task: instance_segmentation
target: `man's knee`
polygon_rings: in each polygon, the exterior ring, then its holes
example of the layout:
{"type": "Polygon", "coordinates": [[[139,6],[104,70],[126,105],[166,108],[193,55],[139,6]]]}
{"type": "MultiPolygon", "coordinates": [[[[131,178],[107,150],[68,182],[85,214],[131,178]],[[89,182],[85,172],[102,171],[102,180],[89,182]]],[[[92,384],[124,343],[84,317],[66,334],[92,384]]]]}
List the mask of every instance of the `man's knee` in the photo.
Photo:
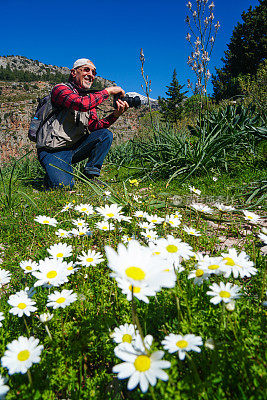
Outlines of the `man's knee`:
{"type": "Polygon", "coordinates": [[[103,129],[102,132],[103,130],[102,135],[102,140],[104,140],[108,142],[112,143],[113,139],[113,133],[107,129],[103,129]]]}

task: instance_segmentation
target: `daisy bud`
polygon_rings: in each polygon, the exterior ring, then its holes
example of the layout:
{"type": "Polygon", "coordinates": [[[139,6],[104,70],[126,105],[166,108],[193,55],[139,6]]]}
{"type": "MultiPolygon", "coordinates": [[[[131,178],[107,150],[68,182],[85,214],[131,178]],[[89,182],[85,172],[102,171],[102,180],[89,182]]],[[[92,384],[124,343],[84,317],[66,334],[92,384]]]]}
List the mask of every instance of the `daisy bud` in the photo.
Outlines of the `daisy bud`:
{"type": "Polygon", "coordinates": [[[213,339],[212,338],[208,338],[210,339],[207,339],[204,345],[205,347],[211,350],[214,350],[215,348],[215,344],[213,339]]]}
{"type": "Polygon", "coordinates": [[[231,301],[225,305],[226,310],[230,312],[233,312],[235,309],[235,301],[233,300],[231,301]]]}
{"type": "Polygon", "coordinates": [[[40,322],[44,323],[45,324],[50,321],[53,317],[53,314],[48,313],[44,313],[39,316],[36,316],[39,318],[40,322]]]}

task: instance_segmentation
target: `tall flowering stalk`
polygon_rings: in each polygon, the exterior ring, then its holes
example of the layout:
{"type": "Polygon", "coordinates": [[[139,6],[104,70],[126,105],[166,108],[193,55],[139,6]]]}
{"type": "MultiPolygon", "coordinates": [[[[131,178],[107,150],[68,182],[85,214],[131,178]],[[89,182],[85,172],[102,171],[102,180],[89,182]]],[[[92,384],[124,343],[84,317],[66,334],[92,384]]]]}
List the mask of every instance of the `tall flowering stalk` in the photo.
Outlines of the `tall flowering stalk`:
{"type": "Polygon", "coordinates": [[[195,9],[190,1],[186,4],[189,10],[189,15],[186,16],[186,23],[188,28],[188,32],[186,38],[192,48],[191,54],[188,58],[187,63],[196,75],[197,79],[195,85],[188,79],[188,87],[192,89],[195,93],[206,96],[207,90],[207,85],[208,81],[211,76],[208,66],[213,49],[217,33],[220,25],[218,20],[215,24],[213,10],[216,5],[212,2],[208,5],[209,0],[196,0],[195,9]]]}
{"type": "Polygon", "coordinates": [[[150,116],[151,124],[153,131],[155,130],[153,121],[151,105],[150,101],[151,83],[151,79],[150,81],[148,75],[145,75],[144,68],[145,59],[142,47],[140,50],[140,57],[139,57],[141,64],[141,74],[143,78],[145,84],[145,88],[143,84],[141,86],[143,90],[146,95],[148,100],[149,112],[150,116]]]}

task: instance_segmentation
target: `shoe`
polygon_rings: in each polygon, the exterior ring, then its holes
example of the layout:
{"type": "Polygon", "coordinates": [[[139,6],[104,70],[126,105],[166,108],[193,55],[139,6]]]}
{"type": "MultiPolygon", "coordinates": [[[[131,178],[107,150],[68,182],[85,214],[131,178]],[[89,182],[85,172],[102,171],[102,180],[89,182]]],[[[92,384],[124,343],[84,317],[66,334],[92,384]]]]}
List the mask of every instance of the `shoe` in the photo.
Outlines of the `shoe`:
{"type": "Polygon", "coordinates": [[[99,178],[95,175],[89,174],[88,172],[84,171],[83,174],[90,182],[99,186],[103,188],[108,186],[107,185],[107,184],[102,181],[96,178],[99,178]]]}

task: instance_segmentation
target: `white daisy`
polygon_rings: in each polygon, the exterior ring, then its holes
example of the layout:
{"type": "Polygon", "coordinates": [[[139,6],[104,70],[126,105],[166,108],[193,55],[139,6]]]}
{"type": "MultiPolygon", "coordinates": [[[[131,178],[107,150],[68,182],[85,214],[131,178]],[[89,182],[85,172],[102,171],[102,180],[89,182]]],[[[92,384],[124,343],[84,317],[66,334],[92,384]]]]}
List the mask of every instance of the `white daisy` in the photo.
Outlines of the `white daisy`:
{"type": "Polygon", "coordinates": [[[162,224],[160,223],[164,222],[164,218],[160,217],[155,214],[156,215],[151,215],[147,214],[145,218],[146,218],[148,222],[150,222],[154,224],[162,224]]]}
{"type": "Polygon", "coordinates": [[[61,291],[63,292],[56,291],[48,296],[48,300],[47,307],[53,307],[53,309],[61,308],[65,308],[66,307],[77,300],[77,294],[72,291],[73,290],[67,290],[65,289],[61,291]]]}
{"type": "Polygon", "coordinates": [[[9,271],[5,270],[0,268],[0,287],[1,287],[9,283],[11,279],[11,275],[9,271]]]}
{"type": "Polygon", "coordinates": [[[73,203],[69,203],[67,204],[62,208],[61,212],[64,212],[71,209],[72,207],[73,209],[73,203]]]}
{"type": "Polygon", "coordinates": [[[190,227],[185,226],[183,229],[187,234],[194,236],[201,236],[201,233],[194,228],[190,226],[190,227]]]}
{"type": "Polygon", "coordinates": [[[155,241],[158,237],[158,235],[156,231],[147,229],[146,230],[145,232],[141,232],[141,235],[144,236],[145,239],[149,241],[155,241]]]}
{"type": "Polygon", "coordinates": [[[68,231],[61,229],[59,229],[59,230],[54,233],[59,237],[64,238],[69,238],[71,236],[68,231]]]}
{"type": "Polygon", "coordinates": [[[111,195],[111,192],[107,190],[105,192],[104,190],[104,194],[107,198],[108,197],[111,195]]]}
{"type": "Polygon", "coordinates": [[[54,258],[61,259],[69,257],[72,255],[72,246],[65,243],[58,243],[51,246],[50,247],[47,251],[53,259],[54,258]]]}
{"type": "Polygon", "coordinates": [[[88,250],[87,253],[84,251],[83,250],[82,255],[80,255],[77,257],[79,261],[80,262],[76,262],[76,264],[86,266],[84,267],[95,266],[104,261],[104,259],[101,253],[94,250],[88,250]]]}
{"type": "Polygon", "coordinates": [[[115,278],[115,279],[120,278],[128,280],[129,284],[138,287],[141,285],[146,285],[156,291],[158,291],[163,287],[173,288],[177,277],[173,271],[167,272],[165,270],[169,268],[169,264],[161,258],[155,258],[148,247],[141,246],[136,240],[133,240],[129,243],[127,249],[121,242],[118,246],[118,254],[115,250],[108,246],[105,247],[107,257],[109,266],[113,272],[112,272],[111,276],[115,278]]]}
{"type": "Polygon", "coordinates": [[[1,359],[2,367],[6,367],[11,375],[15,373],[20,373],[24,374],[31,367],[33,363],[40,363],[40,356],[43,349],[43,345],[38,345],[40,340],[33,337],[28,338],[21,336],[17,339],[19,340],[14,340],[7,345],[7,349],[1,359]]]}
{"type": "Polygon", "coordinates": [[[208,206],[201,203],[193,203],[189,206],[195,209],[196,211],[208,214],[212,214],[213,212],[213,210],[209,207],[208,206]]]}
{"type": "Polygon", "coordinates": [[[144,222],[139,222],[138,225],[141,229],[153,229],[155,228],[155,224],[154,223],[144,222]]]}
{"type": "Polygon", "coordinates": [[[175,228],[176,227],[177,227],[181,224],[181,220],[172,214],[170,215],[166,215],[165,219],[166,220],[164,221],[170,225],[175,228]]]}
{"type": "Polygon", "coordinates": [[[245,217],[245,220],[249,221],[250,223],[257,224],[262,222],[260,218],[261,218],[260,216],[255,213],[245,210],[242,210],[245,217]]]}
{"type": "Polygon", "coordinates": [[[88,204],[80,204],[75,206],[75,210],[81,213],[88,215],[94,214],[94,210],[92,205],[88,204]]]}
{"type": "Polygon", "coordinates": [[[9,390],[10,388],[6,384],[8,380],[7,378],[3,377],[0,375],[0,399],[4,399],[6,394],[9,390]]]}
{"type": "Polygon", "coordinates": [[[73,218],[72,223],[77,227],[85,227],[87,228],[88,226],[87,222],[83,219],[79,219],[81,218],[74,220],[73,218]]]}
{"type": "Polygon", "coordinates": [[[133,286],[130,284],[128,280],[121,278],[117,277],[116,280],[118,284],[118,287],[123,291],[121,292],[127,296],[127,300],[130,301],[132,300],[132,295],[138,299],[145,302],[145,303],[149,303],[149,300],[147,296],[155,296],[156,292],[155,290],[148,286],[144,284],[140,284],[137,286],[133,286]]]}
{"type": "Polygon", "coordinates": [[[101,230],[108,231],[114,230],[115,228],[114,224],[106,220],[107,221],[101,221],[96,223],[95,226],[97,228],[101,230]]]}
{"type": "Polygon", "coordinates": [[[40,215],[38,216],[33,220],[41,224],[43,224],[53,226],[55,227],[57,224],[58,223],[56,219],[54,218],[52,218],[45,216],[40,215]]]}
{"type": "Polygon", "coordinates": [[[131,237],[127,235],[123,235],[121,239],[121,241],[125,244],[134,239],[134,237],[131,237]]]}
{"type": "Polygon", "coordinates": [[[148,213],[141,210],[137,210],[134,214],[135,217],[140,218],[145,218],[147,214],[148,213]]]}
{"type": "Polygon", "coordinates": [[[39,271],[33,271],[32,275],[38,280],[35,282],[34,287],[43,285],[48,284],[54,286],[59,286],[64,283],[68,281],[68,276],[69,274],[67,268],[67,263],[60,260],[56,259],[45,258],[45,260],[40,260],[39,265],[39,271]]]}
{"type": "Polygon", "coordinates": [[[192,256],[194,255],[192,248],[188,243],[182,242],[180,238],[175,238],[171,235],[168,235],[166,239],[165,238],[161,238],[156,241],[156,244],[159,250],[162,257],[167,259],[173,262],[179,262],[179,257],[181,257],[186,260],[187,260],[192,256]]]}
{"type": "Polygon", "coordinates": [[[205,281],[203,280],[208,280],[210,274],[199,268],[190,272],[189,276],[188,274],[188,279],[193,279],[194,277],[194,284],[199,285],[200,285],[205,281]]]}
{"type": "Polygon", "coordinates": [[[190,351],[201,352],[201,349],[198,347],[203,345],[203,342],[201,337],[200,336],[196,336],[192,334],[188,334],[183,336],[178,334],[172,334],[172,333],[167,336],[166,336],[162,342],[162,344],[165,350],[166,350],[170,353],[178,352],[178,355],[180,360],[184,360],[186,353],[190,351]]]}
{"type": "Polygon", "coordinates": [[[5,317],[3,312],[0,312],[0,327],[2,327],[2,323],[1,320],[2,322],[5,318],[5,317]]]}
{"type": "Polygon", "coordinates": [[[202,192],[198,189],[197,189],[193,186],[189,186],[189,190],[194,193],[198,195],[202,194],[200,193],[202,192]]]}
{"type": "Polygon", "coordinates": [[[31,273],[33,271],[38,269],[38,263],[29,259],[30,260],[21,261],[19,265],[24,271],[26,273],[31,273]]]}
{"type": "Polygon", "coordinates": [[[20,317],[21,317],[25,314],[26,316],[30,316],[30,313],[35,311],[38,309],[34,306],[36,302],[32,300],[27,296],[26,292],[22,290],[22,291],[18,292],[15,294],[10,296],[8,300],[8,304],[12,306],[12,307],[9,312],[20,317]]]}
{"type": "Polygon", "coordinates": [[[224,264],[223,259],[222,257],[210,257],[209,255],[205,255],[204,258],[202,255],[202,260],[199,260],[198,263],[198,268],[204,270],[204,272],[209,274],[209,275],[213,274],[217,275],[222,273],[223,271],[224,264]]]}
{"type": "Polygon", "coordinates": [[[126,216],[121,214],[119,214],[116,219],[118,222],[123,222],[121,221],[126,222],[131,222],[132,218],[130,216],[126,216]]]}
{"type": "Polygon", "coordinates": [[[212,178],[214,182],[215,182],[219,179],[215,176],[212,178]]]}
{"type": "Polygon", "coordinates": [[[168,376],[163,369],[169,368],[172,364],[168,361],[162,360],[164,353],[163,351],[156,351],[149,355],[148,355],[141,350],[129,343],[124,343],[120,345],[119,358],[123,360],[124,362],[113,367],[112,371],[118,374],[118,378],[121,379],[130,378],[127,385],[128,390],[132,390],[139,384],[142,392],[147,392],[149,385],[155,386],[158,378],[167,382],[168,376]]]}
{"type": "Polygon", "coordinates": [[[130,343],[135,340],[137,333],[138,335],[138,330],[135,328],[133,324],[131,324],[125,323],[125,324],[115,328],[113,333],[111,335],[115,343],[120,344],[125,342],[130,343]]]}
{"type": "Polygon", "coordinates": [[[92,233],[88,227],[84,226],[82,227],[78,227],[78,229],[74,228],[68,233],[75,237],[92,236],[92,233]]]}
{"type": "Polygon", "coordinates": [[[214,205],[219,211],[224,212],[228,212],[235,211],[235,208],[234,207],[225,205],[221,203],[215,203],[214,205]]]}
{"type": "Polygon", "coordinates": [[[249,277],[256,274],[258,272],[256,268],[253,267],[254,263],[249,260],[249,256],[243,251],[238,255],[237,250],[233,248],[228,250],[228,253],[222,253],[223,260],[224,264],[221,269],[224,274],[224,278],[228,278],[232,273],[235,279],[240,275],[241,278],[245,277],[249,277]]]}
{"type": "Polygon", "coordinates": [[[118,204],[112,204],[110,205],[106,205],[103,207],[98,207],[97,206],[96,211],[106,219],[110,219],[111,218],[116,219],[122,214],[121,211],[122,207],[117,205],[118,204]]]}
{"type": "Polygon", "coordinates": [[[232,300],[240,297],[239,290],[240,292],[240,287],[237,285],[232,285],[230,282],[226,283],[226,285],[222,282],[220,282],[219,285],[215,283],[214,283],[208,288],[212,289],[206,293],[208,294],[206,295],[213,296],[210,301],[212,303],[216,305],[222,301],[225,303],[229,303],[232,300]]]}

